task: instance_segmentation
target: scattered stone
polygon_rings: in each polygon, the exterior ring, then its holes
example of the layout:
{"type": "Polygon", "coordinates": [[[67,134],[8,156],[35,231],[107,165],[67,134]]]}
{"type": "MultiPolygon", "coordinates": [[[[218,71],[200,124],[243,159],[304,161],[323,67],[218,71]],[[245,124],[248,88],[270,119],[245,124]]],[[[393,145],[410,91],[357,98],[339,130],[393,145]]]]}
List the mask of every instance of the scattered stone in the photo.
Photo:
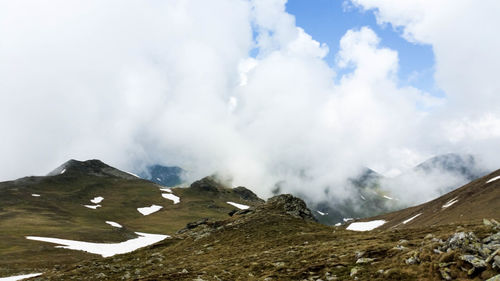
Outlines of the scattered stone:
{"type": "Polygon", "coordinates": [[[286,262],[276,262],[272,264],[274,265],[272,266],[275,266],[277,268],[284,268],[286,264],[284,263],[286,262]]]}
{"type": "Polygon", "coordinates": [[[493,226],[493,223],[489,220],[485,218],[483,218],[483,224],[486,226],[493,226]]]}
{"type": "Polygon", "coordinates": [[[356,266],[357,267],[353,267],[350,272],[350,276],[352,277],[359,273],[359,272],[361,268],[356,266]]]}
{"type": "Polygon", "coordinates": [[[376,259],[370,258],[359,258],[358,260],[357,258],[356,264],[365,264],[373,262],[376,259]]]}
{"type": "Polygon", "coordinates": [[[485,268],[487,267],[487,263],[483,260],[473,255],[461,255],[459,258],[469,263],[475,268],[480,269],[485,268]]]}
{"type": "Polygon", "coordinates": [[[394,247],[391,249],[402,251],[408,248],[405,248],[407,247],[400,245],[398,245],[394,247]]]}
{"type": "Polygon", "coordinates": [[[498,255],[494,257],[493,269],[494,267],[495,269],[495,267],[499,269],[500,269],[500,255],[499,257],[498,255]]]}
{"type": "Polygon", "coordinates": [[[355,257],[358,259],[362,257],[364,257],[362,256],[366,253],[363,251],[356,251],[355,253],[355,257]]]}
{"type": "Polygon", "coordinates": [[[492,277],[486,280],[487,281],[500,281],[500,274],[497,275],[492,277]]]}
{"type": "Polygon", "coordinates": [[[412,257],[409,258],[405,260],[405,263],[408,265],[413,265],[419,263],[418,258],[412,256],[412,257]]]}
{"type": "Polygon", "coordinates": [[[423,238],[425,239],[428,240],[426,239],[430,239],[434,238],[434,235],[430,233],[428,234],[423,238]]]}
{"type": "Polygon", "coordinates": [[[500,253],[500,248],[496,250],[495,249],[495,253],[494,251],[486,260],[485,259],[486,263],[489,263],[496,255],[500,253]]]}
{"type": "Polygon", "coordinates": [[[96,276],[96,278],[101,279],[105,278],[108,276],[106,274],[102,273],[98,273],[96,276]]]}
{"type": "Polygon", "coordinates": [[[440,268],[439,271],[441,275],[444,280],[452,280],[452,278],[449,273],[451,272],[449,268],[440,268]]]}
{"type": "Polygon", "coordinates": [[[181,272],[181,273],[186,274],[190,272],[188,270],[184,268],[181,272]]]}

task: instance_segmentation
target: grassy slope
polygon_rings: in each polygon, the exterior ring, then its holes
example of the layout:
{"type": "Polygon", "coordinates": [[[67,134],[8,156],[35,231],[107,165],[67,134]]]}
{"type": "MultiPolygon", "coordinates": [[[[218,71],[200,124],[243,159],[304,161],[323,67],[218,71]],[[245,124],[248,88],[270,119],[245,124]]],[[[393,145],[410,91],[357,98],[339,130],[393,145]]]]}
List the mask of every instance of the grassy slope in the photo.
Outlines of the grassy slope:
{"type": "MultiPolygon", "coordinates": [[[[423,239],[429,232],[443,240],[456,232],[457,225],[444,225],[437,227],[388,231],[354,232],[310,222],[268,209],[264,211],[232,218],[214,224],[209,227],[200,227],[188,233],[176,236],[152,246],[132,253],[99,260],[94,260],[48,273],[37,280],[68,280],[75,278],[82,280],[195,280],[199,278],[206,280],[267,280],[316,280],[336,276],[340,280],[354,280],[349,274],[354,267],[359,266],[358,280],[441,280],[435,267],[444,254],[436,254],[431,251],[437,246],[429,239],[423,239]],[[368,265],[356,265],[356,254],[359,250],[365,252],[365,257],[374,258],[375,262],[368,265]],[[403,262],[417,248],[423,263],[415,265],[407,265],[403,262]],[[403,239],[407,240],[405,250],[393,249],[403,239]]],[[[492,230],[482,225],[462,225],[465,229],[474,231],[481,238],[492,230]]],[[[480,280],[492,276],[495,272],[490,269],[473,278],[480,280]]]]}
{"type": "Polygon", "coordinates": [[[173,193],[181,197],[181,203],[173,205],[173,202],[162,197],[158,185],[139,179],[127,179],[118,177],[87,175],[76,172],[69,171],[60,175],[45,177],[30,177],[11,182],[0,183],[0,267],[0,276],[7,276],[21,272],[41,271],[52,266],[76,262],[97,256],[82,252],[55,248],[53,244],[28,240],[24,236],[42,236],[93,242],[119,242],[135,237],[135,231],[170,235],[190,222],[206,217],[221,219],[228,217],[227,213],[235,208],[224,202],[233,201],[251,205],[255,203],[245,201],[229,190],[216,194],[191,191],[182,187],[173,189],[173,193]],[[135,208],[148,206],[152,204],[162,205],[164,209],[148,216],[142,216],[135,208]],[[84,207],[93,198],[98,196],[104,197],[101,208],[95,210],[84,207]],[[105,223],[106,220],[116,221],[125,227],[121,229],[114,228],[105,223]],[[40,197],[32,197],[32,193],[40,194],[40,197]]]}

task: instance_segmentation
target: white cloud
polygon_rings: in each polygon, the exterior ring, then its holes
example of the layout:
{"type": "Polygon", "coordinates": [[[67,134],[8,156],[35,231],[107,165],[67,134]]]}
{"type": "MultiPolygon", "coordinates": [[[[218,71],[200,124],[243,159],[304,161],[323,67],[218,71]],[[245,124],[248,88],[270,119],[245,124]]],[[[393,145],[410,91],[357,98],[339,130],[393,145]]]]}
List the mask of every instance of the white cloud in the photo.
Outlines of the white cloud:
{"type": "MultiPolygon", "coordinates": [[[[285,12],[285,0],[143,1],[57,1],[45,2],[21,0],[0,3],[0,129],[3,133],[0,139],[0,179],[10,179],[30,174],[43,174],[69,158],[97,158],[127,170],[151,163],[181,166],[189,170],[192,180],[217,171],[231,175],[235,184],[249,186],[266,197],[275,183],[285,180],[285,190],[308,193],[312,197],[324,199],[324,189],[330,188],[330,196],[349,196],[344,181],[347,176],[357,173],[360,165],[375,167],[381,172],[395,174],[442,150],[439,146],[445,140],[447,149],[457,148],[448,141],[450,135],[468,139],[469,125],[441,122],[438,117],[448,114],[443,108],[460,105],[459,98],[443,101],[413,87],[400,87],[397,74],[399,65],[397,50],[380,47],[380,37],[369,27],[350,30],[341,39],[336,68],[353,70],[336,81],[336,73],[324,60],[329,47],[317,41],[295,24],[295,17],[285,12]],[[259,51],[254,59],[248,55],[254,47],[259,51]]],[[[400,11],[411,18],[397,18],[398,25],[411,25],[406,37],[431,44],[436,36],[424,32],[432,22],[419,27],[420,14],[426,17],[427,10],[414,5],[418,12],[400,11]]],[[[440,61],[440,50],[457,46],[436,47],[439,74],[447,94],[459,85],[448,86],[452,66],[440,61]]],[[[496,122],[488,122],[481,130],[496,128],[496,122]]],[[[380,21],[387,21],[396,16],[386,16],[381,10],[380,21]]],[[[490,103],[477,108],[488,110],[495,105],[490,103]]],[[[487,141],[498,136],[494,133],[481,139],[487,141]]],[[[482,102],[489,94],[477,94],[482,102]]],[[[482,54],[476,54],[480,63],[484,63],[482,54]]],[[[460,75],[472,74],[462,68],[460,75]]],[[[463,76],[458,83],[469,84],[463,76]]],[[[462,88],[457,96],[465,95],[462,88]]]]}

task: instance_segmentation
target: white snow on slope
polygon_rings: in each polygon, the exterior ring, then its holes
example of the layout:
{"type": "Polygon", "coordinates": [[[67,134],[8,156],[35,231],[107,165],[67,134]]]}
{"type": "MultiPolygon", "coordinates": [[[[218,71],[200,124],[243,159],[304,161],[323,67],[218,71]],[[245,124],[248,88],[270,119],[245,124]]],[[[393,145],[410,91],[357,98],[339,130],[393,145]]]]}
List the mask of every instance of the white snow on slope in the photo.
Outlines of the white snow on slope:
{"type": "Polygon", "coordinates": [[[492,178],[485,183],[491,183],[492,182],[500,179],[500,176],[499,176],[492,178]]]}
{"type": "Polygon", "coordinates": [[[346,222],[354,220],[353,218],[343,218],[343,221],[346,222]]]}
{"type": "Polygon", "coordinates": [[[125,171],[122,171],[137,178],[141,178],[139,176],[133,173],[125,171]]]}
{"type": "Polygon", "coordinates": [[[411,221],[422,214],[423,213],[420,213],[416,215],[404,221],[403,220],[403,224],[405,224],[411,221]]]}
{"type": "Polygon", "coordinates": [[[247,209],[250,207],[246,205],[245,205],[232,202],[229,201],[227,202],[226,203],[231,205],[239,209],[247,209]]]}
{"type": "Polygon", "coordinates": [[[101,203],[104,198],[100,196],[96,197],[95,197],[89,201],[93,202],[91,203],[97,204],[101,203]]]}
{"type": "Polygon", "coordinates": [[[34,197],[40,197],[40,195],[38,194],[30,194],[34,197]]]}
{"type": "Polygon", "coordinates": [[[385,195],[383,197],[389,200],[393,200],[393,198],[385,195]]]}
{"type": "Polygon", "coordinates": [[[100,205],[82,205],[84,206],[91,209],[96,209],[102,206],[100,205]]]}
{"type": "Polygon", "coordinates": [[[352,223],[346,228],[347,230],[358,231],[369,231],[381,226],[387,222],[384,220],[373,220],[375,221],[363,222],[356,222],[352,223]]]}
{"type": "Polygon", "coordinates": [[[163,193],[162,196],[163,197],[167,199],[172,200],[174,204],[178,204],[180,201],[180,197],[177,196],[173,194],[167,193],[163,193]]]}
{"type": "Polygon", "coordinates": [[[34,273],[30,274],[20,275],[6,277],[0,278],[0,281],[14,281],[21,280],[38,276],[44,274],[42,273],[34,273]]]}
{"type": "Polygon", "coordinates": [[[169,188],[160,188],[160,191],[171,193],[173,191],[169,188]]]}
{"type": "Polygon", "coordinates": [[[61,174],[65,173],[66,169],[64,169],[59,173],[61,174]]]}
{"type": "Polygon", "coordinates": [[[161,181],[161,179],[157,177],[156,180],[161,181]]]}
{"type": "Polygon", "coordinates": [[[148,207],[137,208],[138,211],[145,216],[153,213],[158,211],[164,207],[157,205],[150,205],[152,206],[148,207]]]}
{"type": "Polygon", "coordinates": [[[115,222],[111,221],[106,221],[106,223],[114,227],[121,228],[122,228],[122,225],[119,224],[115,222]]]}
{"type": "Polygon", "coordinates": [[[456,196],[455,198],[454,198],[450,200],[441,207],[443,208],[447,208],[449,207],[458,201],[456,196]]]}
{"type": "Polygon", "coordinates": [[[156,243],[170,237],[169,235],[152,234],[135,232],[139,237],[118,243],[95,243],[78,241],[63,239],[32,236],[27,236],[26,239],[40,241],[62,245],[55,248],[62,248],[74,250],[78,250],[100,255],[104,257],[109,257],[118,254],[128,253],[140,248],[156,243]]]}
{"type": "Polygon", "coordinates": [[[323,216],[327,214],[326,213],[316,210],[317,213],[323,216]]]}

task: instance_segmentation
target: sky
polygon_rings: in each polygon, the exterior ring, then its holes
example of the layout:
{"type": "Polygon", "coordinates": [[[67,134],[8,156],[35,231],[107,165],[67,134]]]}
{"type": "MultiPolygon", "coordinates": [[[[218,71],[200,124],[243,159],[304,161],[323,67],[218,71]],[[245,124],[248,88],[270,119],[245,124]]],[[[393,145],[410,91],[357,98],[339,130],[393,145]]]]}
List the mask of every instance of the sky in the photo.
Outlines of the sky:
{"type": "MultiPolygon", "coordinates": [[[[386,176],[397,176],[432,156],[450,152],[475,154],[485,167],[492,170],[500,167],[500,80],[496,77],[500,66],[500,40],[498,36],[500,2],[493,0],[478,1],[316,0],[214,0],[80,1],[57,0],[49,1],[17,0],[0,3],[0,181],[31,175],[43,175],[69,159],[98,159],[122,169],[136,172],[150,164],[177,165],[189,171],[187,180],[194,180],[215,172],[233,179],[233,183],[250,187],[263,197],[269,196],[276,183],[282,183],[286,192],[306,193],[315,198],[323,198],[327,189],[329,196],[351,196],[344,182],[366,166],[386,176]]],[[[393,192],[405,194],[405,186],[393,192]]],[[[432,195],[432,186],[424,190],[432,195]]]]}

